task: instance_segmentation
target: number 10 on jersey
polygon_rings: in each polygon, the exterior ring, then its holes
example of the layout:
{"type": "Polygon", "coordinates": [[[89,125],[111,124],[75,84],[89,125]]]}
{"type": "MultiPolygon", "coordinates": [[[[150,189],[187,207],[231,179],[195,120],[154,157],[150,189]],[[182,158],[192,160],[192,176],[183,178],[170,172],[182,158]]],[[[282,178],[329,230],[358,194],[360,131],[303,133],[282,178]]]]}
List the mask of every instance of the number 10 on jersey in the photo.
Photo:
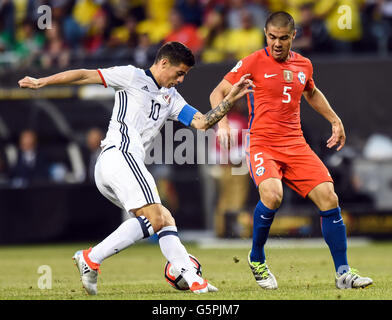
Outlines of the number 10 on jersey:
{"type": "Polygon", "coordinates": [[[155,121],[157,121],[159,117],[159,114],[161,106],[158,102],[157,104],[154,100],[151,100],[151,110],[149,115],[148,118],[152,118],[155,121]]]}

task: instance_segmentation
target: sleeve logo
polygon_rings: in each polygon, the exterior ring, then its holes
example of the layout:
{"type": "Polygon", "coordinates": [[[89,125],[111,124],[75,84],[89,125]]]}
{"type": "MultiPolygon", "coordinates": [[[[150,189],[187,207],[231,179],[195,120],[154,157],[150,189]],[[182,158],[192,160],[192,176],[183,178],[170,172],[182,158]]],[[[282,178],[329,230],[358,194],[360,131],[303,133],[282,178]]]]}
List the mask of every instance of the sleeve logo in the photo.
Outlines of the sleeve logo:
{"type": "Polygon", "coordinates": [[[239,61],[238,62],[235,67],[230,71],[232,72],[237,72],[238,70],[242,65],[242,61],[241,60],[239,61]]]}

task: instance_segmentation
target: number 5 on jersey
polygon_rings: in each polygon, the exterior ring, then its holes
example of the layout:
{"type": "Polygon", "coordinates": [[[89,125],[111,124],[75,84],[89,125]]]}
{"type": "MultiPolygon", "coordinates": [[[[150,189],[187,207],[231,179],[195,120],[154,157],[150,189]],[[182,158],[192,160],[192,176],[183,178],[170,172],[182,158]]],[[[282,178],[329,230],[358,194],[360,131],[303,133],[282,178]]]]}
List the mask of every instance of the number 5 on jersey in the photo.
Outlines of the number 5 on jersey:
{"type": "Polygon", "coordinates": [[[283,95],[286,97],[281,101],[284,103],[290,103],[291,101],[291,96],[289,92],[287,91],[292,89],[292,87],[288,86],[284,86],[283,91],[283,95]]]}
{"type": "Polygon", "coordinates": [[[256,162],[255,167],[256,168],[260,166],[264,163],[264,160],[261,155],[264,153],[260,152],[254,155],[254,161],[256,162]]]}
{"type": "Polygon", "coordinates": [[[256,175],[259,176],[263,175],[265,171],[265,167],[262,166],[264,162],[264,160],[262,156],[263,154],[264,153],[260,152],[254,155],[255,167],[256,170],[255,171],[256,175]]]}

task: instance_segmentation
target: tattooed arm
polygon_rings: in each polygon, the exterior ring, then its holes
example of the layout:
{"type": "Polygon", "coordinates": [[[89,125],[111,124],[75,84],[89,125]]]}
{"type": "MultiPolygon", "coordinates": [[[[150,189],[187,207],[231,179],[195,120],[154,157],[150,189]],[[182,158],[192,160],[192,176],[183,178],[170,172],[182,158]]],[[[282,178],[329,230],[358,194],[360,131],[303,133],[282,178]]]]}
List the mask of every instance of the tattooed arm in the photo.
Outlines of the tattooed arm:
{"type": "Polygon", "coordinates": [[[232,107],[234,102],[230,102],[228,99],[224,99],[217,107],[211,110],[205,114],[198,112],[194,115],[193,120],[191,123],[191,126],[197,129],[205,130],[211,127],[218,122],[221,118],[225,116],[232,107]]]}
{"type": "Polygon", "coordinates": [[[195,114],[191,123],[191,126],[197,129],[203,130],[207,130],[221,120],[231,109],[235,101],[239,99],[243,96],[253,91],[254,86],[252,80],[248,79],[249,74],[245,74],[247,75],[242,76],[240,80],[235,84],[234,84],[229,93],[221,102],[219,105],[205,114],[199,112],[195,113],[195,114]]]}

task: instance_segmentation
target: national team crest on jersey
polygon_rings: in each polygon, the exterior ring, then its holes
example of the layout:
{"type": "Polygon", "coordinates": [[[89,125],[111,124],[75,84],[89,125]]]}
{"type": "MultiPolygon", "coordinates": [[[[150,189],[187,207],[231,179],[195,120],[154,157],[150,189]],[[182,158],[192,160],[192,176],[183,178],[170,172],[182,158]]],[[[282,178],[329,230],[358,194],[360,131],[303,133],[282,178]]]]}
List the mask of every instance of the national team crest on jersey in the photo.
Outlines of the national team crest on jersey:
{"type": "Polygon", "coordinates": [[[292,82],[293,80],[293,74],[291,70],[283,70],[283,76],[285,81],[288,82],[292,82]]]}
{"type": "Polygon", "coordinates": [[[258,167],[256,171],[256,175],[259,176],[263,175],[265,171],[265,168],[263,166],[259,166],[261,167],[258,167]]]}
{"type": "Polygon", "coordinates": [[[302,71],[298,73],[298,78],[302,85],[305,85],[306,79],[306,75],[305,77],[304,71],[303,73],[302,71]]]}
{"type": "Polygon", "coordinates": [[[171,99],[170,95],[164,95],[163,97],[164,101],[168,104],[170,104],[171,99]]]}

